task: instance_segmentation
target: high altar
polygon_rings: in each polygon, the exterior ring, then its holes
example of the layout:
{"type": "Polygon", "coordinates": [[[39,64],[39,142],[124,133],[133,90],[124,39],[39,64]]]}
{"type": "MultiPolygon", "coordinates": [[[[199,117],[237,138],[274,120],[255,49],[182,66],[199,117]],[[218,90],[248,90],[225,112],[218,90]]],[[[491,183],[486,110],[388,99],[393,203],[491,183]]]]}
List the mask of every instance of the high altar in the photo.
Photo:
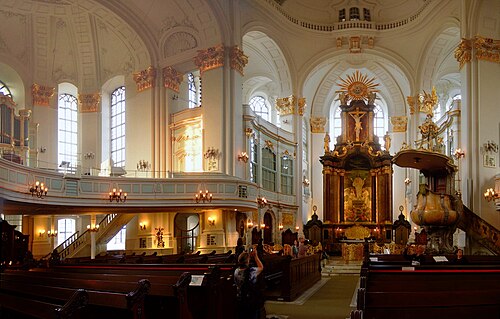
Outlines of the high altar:
{"type": "Polygon", "coordinates": [[[324,154],[319,160],[323,165],[324,205],[323,240],[328,246],[330,251],[352,251],[347,245],[358,245],[363,242],[365,238],[348,238],[353,229],[364,229],[364,237],[380,241],[390,242],[392,238],[392,157],[388,151],[390,147],[390,138],[387,134],[384,138],[385,149],[382,149],[379,139],[374,132],[374,127],[376,94],[375,83],[357,71],[340,84],[339,96],[341,113],[342,131],[336,139],[334,149],[330,149],[330,138],[327,132],[325,137],[324,154]]]}

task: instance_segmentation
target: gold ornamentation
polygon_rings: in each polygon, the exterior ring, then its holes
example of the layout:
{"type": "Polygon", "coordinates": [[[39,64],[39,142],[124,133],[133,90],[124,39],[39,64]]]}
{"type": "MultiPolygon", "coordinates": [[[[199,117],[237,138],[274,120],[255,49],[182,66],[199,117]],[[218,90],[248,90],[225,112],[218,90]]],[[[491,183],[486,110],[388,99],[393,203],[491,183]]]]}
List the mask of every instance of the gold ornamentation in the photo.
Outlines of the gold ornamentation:
{"type": "Polygon", "coordinates": [[[358,100],[367,100],[371,97],[370,93],[378,92],[376,88],[379,84],[374,82],[374,78],[368,80],[368,76],[361,74],[358,70],[353,74],[347,76],[347,79],[340,79],[341,83],[336,84],[340,86],[340,90],[336,91],[336,93],[342,93],[339,95],[343,104],[347,104],[347,99],[358,100]]]}
{"type": "Polygon", "coordinates": [[[408,117],[404,116],[394,116],[389,118],[393,127],[393,132],[406,132],[407,128],[408,117]]]}
{"type": "Polygon", "coordinates": [[[353,225],[355,226],[350,227],[345,230],[345,236],[349,239],[363,239],[369,237],[370,237],[371,233],[370,234],[370,229],[366,227],[357,225],[353,225]]]}
{"type": "Polygon", "coordinates": [[[249,138],[254,135],[254,132],[252,128],[247,128],[245,129],[245,133],[247,137],[248,138],[249,138]]]}
{"type": "Polygon", "coordinates": [[[438,136],[439,132],[439,127],[433,122],[432,117],[432,113],[427,113],[426,119],[422,125],[418,127],[422,136],[418,148],[421,149],[425,149],[431,151],[440,151],[442,144],[442,139],[438,136]],[[426,145],[426,147],[423,146],[426,145]]]}
{"type": "Polygon", "coordinates": [[[303,116],[305,111],[306,106],[306,102],[305,97],[302,97],[298,99],[298,105],[297,113],[301,116],[303,116]]]}
{"type": "Polygon", "coordinates": [[[472,48],[471,44],[471,40],[469,39],[462,38],[461,41],[457,47],[454,52],[454,55],[456,59],[459,63],[459,69],[461,69],[465,63],[466,63],[470,62],[471,58],[471,52],[472,48]]]}
{"type": "Polygon", "coordinates": [[[237,70],[242,76],[244,75],[243,70],[245,66],[246,66],[248,62],[248,58],[238,46],[235,46],[231,48],[229,53],[230,57],[230,67],[233,69],[237,70]]]}
{"type": "Polygon", "coordinates": [[[312,117],[310,118],[310,122],[311,132],[314,133],[325,133],[326,117],[312,117]]]}
{"type": "Polygon", "coordinates": [[[203,72],[220,67],[224,65],[224,47],[222,44],[217,46],[209,48],[205,50],[198,50],[198,54],[194,60],[195,65],[200,69],[200,73],[203,74],[203,72]]]}
{"type": "Polygon", "coordinates": [[[357,107],[355,112],[351,112],[347,113],[355,120],[355,127],[356,141],[359,141],[360,133],[363,128],[362,129],[362,124],[361,119],[366,113],[367,112],[359,111],[359,107],[358,109],[357,107]]]}
{"type": "Polygon", "coordinates": [[[330,152],[329,143],[330,145],[330,137],[328,133],[326,133],[324,139],[324,152],[325,154],[329,154],[330,152]]]}
{"type": "Polygon", "coordinates": [[[340,152],[337,150],[336,150],[332,152],[332,156],[340,158],[345,157],[347,154],[348,147],[344,146],[341,147],[341,152],[340,152]]]}
{"type": "Polygon", "coordinates": [[[361,51],[361,45],[360,47],[361,41],[361,37],[359,36],[353,36],[349,38],[349,45],[350,53],[360,53],[361,51]]]}
{"type": "Polygon", "coordinates": [[[141,92],[147,89],[155,86],[156,72],[156,70],[151,66],[144,70],[140,71],[133,74],[133,78],[136,83],[138,93],[139,92],[141,92]]]}
{"type": "Polygon", "coordinates": [[[500,40],[496,40],[489,38],[485,38],[480,36],[476,36],[474,41],[475,55],[476,59],[499,63],[500,63],[500,40]]]}
{"type": "Polygon", "coordinates": [[[412,115],[415,113],[415,98],[412,96],[407,96],[407,102],[409,106],[409,110],[411,116],[412,115]]]}
{"type": "Polygon", "coordinates": [[[275,106],[280,116],[294,114],[294,107],[297,101],[296,97],[294,95],[290,95],[292,96],[281,98],[277,98],[276,100],[276,104],[275,106]]]}
{"type": "Polygon", "coordinates": [[[266,148],[272,151],[273,153],[274,151],[274,146],[273,142],[269,140],[265,140],[265,148],[266,148]]]}
{"type": "Polygon", "coordinates": [[[32,93],[33,103],[34,105],[43,106],[49,106],[49,99],[53,96],[55,92],[55,88],[53,87],[46,86],[40,85],[36,83],[32,85],[32,93]]]}
{"type": "Polygon", "coordinates": [[[293,226],[294,224],[294,215],[289,213],[282,213],[282,222],[283,226],[293,226]]]}
{"type": "Polygon", "coordinates": [[[436,106],[438,102],[438,97],[434,86],[430,94],[423,91],[423,93],[419,93],[416,97],[411,96],[407,96],[407,101],[410,107],[410,115],[414,114],[417,106],[419,110],[418,111],[433,115],[433,111],[436,106]]]}
{"type": "Polygon", "coordinates": [[[98,112],[98,108],[101,98],[101,97],[100,93],[91,93],[89,94],[79,94],[78,98],[78,102],[80,107],[80,112],[85,113],[87,113],[98,112]]]}
{"type": "Polygon", "coordinates": [[[183,79],[183,75],[170,66],[168,66],[163,69],[163,77],[164,87],[172,90],[177,93],[179,93],[179,86],[183,79]]]}

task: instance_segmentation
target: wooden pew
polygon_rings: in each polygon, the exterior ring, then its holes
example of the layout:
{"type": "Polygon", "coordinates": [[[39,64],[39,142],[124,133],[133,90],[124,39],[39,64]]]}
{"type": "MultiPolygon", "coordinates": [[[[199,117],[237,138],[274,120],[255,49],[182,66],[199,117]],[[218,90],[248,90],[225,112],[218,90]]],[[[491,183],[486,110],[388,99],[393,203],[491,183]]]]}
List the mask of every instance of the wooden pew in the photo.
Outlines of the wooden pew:
{"type": "Polygon", "coordinates": [[[82,289],[68,291],[63,298],[55,298],[54,296],[57,292],[49,287],[45,287],[43,295],[43,300],[37,299],[37,296],[32,289],[34,287],[28,287],[20,293],[12,290],[5,286],[3,282],[0,282],[0,313],[0,318],[19,318],[20,315],[43,319],[73,319],[85,318],[81,314],[82,309],[86,308],[88,301],[88,295],[86,291],[82,289]]]}
{"type": "Polygon", "coordinates": [[[481,263],[464,265],[442,264],[431,262],[416,266],[410,266],[403,261],[401,266],[397,264],[398,258],[389,258],[389,262],[385,264],[379,260],[368,263],[363,266],[360,282],[360,288],[357,293],[357,311],[351,312],[351,319],[360,318],[361,312],[363,318],[402,318],[406,319],[421,318],[452,318],[456,319],[475,318],[489,319],[500,318],[500,264],[495,263],[495,257],[492,264],[487,264],[482,257],[481,263]]]}

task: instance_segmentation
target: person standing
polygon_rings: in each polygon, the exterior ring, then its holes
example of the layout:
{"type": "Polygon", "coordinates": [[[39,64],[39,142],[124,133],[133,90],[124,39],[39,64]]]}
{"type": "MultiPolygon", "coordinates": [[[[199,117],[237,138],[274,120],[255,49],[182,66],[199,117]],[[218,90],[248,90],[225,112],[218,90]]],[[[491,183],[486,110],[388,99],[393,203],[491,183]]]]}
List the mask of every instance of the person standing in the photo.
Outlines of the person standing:
{"type": "Polygon", "coordinates": [[[259,274],[263,271],[264,267],[256,251],[254,250],[249,253],[245,252],[241,253],[238,259],[238,266],[235,270],[234,275],[234,281],[237,288],[238,316],[239,319],[259,319],[264,307],[264,302],[263,297],[259,288],[257,279],[259,274]],[[254,258],[256,266],[250,266],[250,260],[252,256],[254,258]]]}

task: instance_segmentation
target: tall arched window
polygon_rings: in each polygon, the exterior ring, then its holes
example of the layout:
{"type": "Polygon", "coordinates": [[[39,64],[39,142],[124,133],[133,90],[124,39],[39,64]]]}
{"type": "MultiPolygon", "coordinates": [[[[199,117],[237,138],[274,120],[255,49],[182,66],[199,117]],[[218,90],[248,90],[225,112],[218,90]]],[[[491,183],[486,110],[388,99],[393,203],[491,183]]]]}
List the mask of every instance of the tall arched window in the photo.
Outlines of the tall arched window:
{"type": "Polygon", "coordinates": [[[250,107],[255,113],[257,115],[264,119],[264,120],[269,121],[269,109],[266,103],[266,101],[264,97],[260,96],[253,96],[249,102],[250,107]]]}
{"type": "Polygon", "coordinates": [[[379,105],[375,105],[374,114],[374,134],[378,136],[379,137],[379,141],[383,141],[383,136],[385,135],[386,131],[386,122],[384,112],[381,106],[379,105]]]}
{"type": "Polygon", "coordinates": [[[6,96],[8,96],[13,99],[12,94],[9,88],[4,82],[0,80],[0,93],[1,93],[6,96]]]}
{"type": "Polygon", "coordinates": [[[71,236],[76,232],[76,226],[75,219],[69,218],[65,218],[63,219],[59,219],[57,225],[58,223],[57,229],[58,233],[57,240],[57,244],[58,246],[68,239],[71,236]]]}
{"type": "Polygon", "coordinates": [[[262,187],[267,190],[272,191],[276,191],[276,156],[271,150],[267,148],[263,148],[262,151],[262,187]]]}
{"type": "Polygon", "coordinates": [[[115,167],[125,167],[125,124],[126,120],[125,117],[126,113],[125,96],[125,87],[121,86],[111,93],[111,102],[110,125],[111,135],[110,133],[111,141],[111,158],[113,161],[115,167]]]}
{"type": "Polygon", "coordinates": [[[77,98],[73,95],[64,93],[59,96],[58,111],[58,159],[59,167],[66,172],[75,172],[77,164],[78,140],[78,117],[77,98]]]}

